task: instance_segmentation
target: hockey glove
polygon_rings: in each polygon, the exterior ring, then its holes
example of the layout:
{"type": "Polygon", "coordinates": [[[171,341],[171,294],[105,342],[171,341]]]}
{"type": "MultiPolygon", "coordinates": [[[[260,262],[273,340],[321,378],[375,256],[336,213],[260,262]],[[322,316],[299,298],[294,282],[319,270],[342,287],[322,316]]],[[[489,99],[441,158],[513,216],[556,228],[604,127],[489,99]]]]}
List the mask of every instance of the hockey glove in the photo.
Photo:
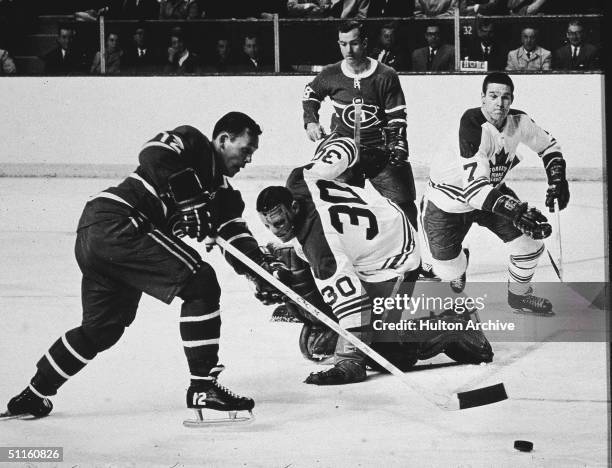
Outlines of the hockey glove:
{"type": "Polygon", "coordinates": [[[389,164],[392,166],[400,166],[404,164],[408,161],[409,154],[406,133],[406,128],[403,126],[390,126],[383,128],[383,134],[387,150],[390,154],[389,164]]]}
{"type": "MultiPolygon", "coordinates": [[[[268,281],[253,273],[247,273],[247,277],[254,283],[256,290],[255,297],[265,305],[278,304],[284,303],[287,298],[284,294],[268,282],[268,281]]],[[[285,264],[275,259],[273,255],[264,247],[260,247],[263,255],[263,260],[258,264],[270,274],[279,280],[284,284],[290,284],[292,280],[292,274],[285,264]]]]}
{"type": "Polygon", "coordinates": [[[552,232],[551,225],[547,223],[547,218],[537,209],[533,207],[529,207],[527,203],[523,203],[516,199],[508,195],[503,195],[494,204],[492,211],[505,217],[511,219],[515,227],[519,229],[522,233],[534,239],[539,240],[544,239],[550,236],[552,232]]]}
{"type": "Polygon", "coordinates": [[[196,239],[199,243],[208,236],[214,236],[214,230],[211,221],[209,212],[207,209],[207,204],[210,198],[208,193],[204,193],[199,196],[176,204],[177,212],[171,217],[170,222],[171,229],[173,234],[179,237],[187,236],[196,239]]]}
{"type": "Polygon", "coordinates": [[[566,178],[566,162],[562,159],[554,159],[549,165],[546,170],[548,182],[548,188],[546,194],[545,204],[548,208],[550,212],[554,212],[554,201],[558,200],[559,210],[563,210],[568,204],[570,197],[569,187],[566,178]]]}

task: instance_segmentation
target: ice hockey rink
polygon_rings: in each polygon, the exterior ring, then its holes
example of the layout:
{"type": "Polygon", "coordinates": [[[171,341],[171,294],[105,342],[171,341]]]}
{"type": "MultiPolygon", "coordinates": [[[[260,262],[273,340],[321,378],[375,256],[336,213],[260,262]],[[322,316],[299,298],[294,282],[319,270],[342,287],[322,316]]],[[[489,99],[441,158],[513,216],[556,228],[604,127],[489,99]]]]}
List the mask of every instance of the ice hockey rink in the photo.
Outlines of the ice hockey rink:
{"type": "MultiPolygon", "coordinates": [[[[246,279],[235,276],[216,250],[205,257],[216,269],[223,290],[221,360],[227,367],[220,380],[232,390],[255,398],[255,421],[249,425],[189,429],[182,426],[182,420],[191,416],[183,400],[189,382],[178,329],[179,301],[169,306],[144,297],[135,321],[115,347],[102,354],[62,388],[54,400],[55,409],[49,417],[33,421],[16,420],[0,422],[0,446],[64,447],[64,466],[136,467],[143,466],[186,467],[439,467],[548,467],[607,466],[609,462],[609,424],[608,351],[605,342],[493,342],[494,362],[483,366],[454,365],[444,355],[420,364],[406,376],[420,387],[449,395],[458,390],[504,382],[510,399],[495,404],[458,411],[442,411],[393,377],[374,374],[366,382],[346,386],[316,387],[301,383],[317,366],[301,357],[297,344],[300,325],[268,322],[273,309],[257,303],[246,279]],[[512,448],[515,439],[525,439],[534,442],[534,451],[525,454],[512,448]]],[[[58,178],[0,178],[0,295],[2,326],[0,332],[0,405],[26,386],[38,359],[59,335],[80,322],[80,273],[73,256],[74,230],[83,205],[90,195],[115,183],[118,179],[58,178]]],[[[596,181],[572,181],[572,201],[562,217],[565,277],[567,281],[606,281],[604,184],[596,181]]],[[[505,256],[498,240],[476,226],[468,239],[472,253],[469,275],[470,281],[505,281],[505,256]]],[[[235,183],[247,201],[246,219],[259,239],[270,240],[254,214],[254,198],[264,186],[283,182],[240,176],[235,183]]],[[[542,208],[545,188],[544,181],[511,181],[519,196],[542,208]]],[[[536,281],[557,281],[548,259],[543,256],[535,277],[536,281]]],[[[500,302],[494,313],[515,315],[500,302]]]]}

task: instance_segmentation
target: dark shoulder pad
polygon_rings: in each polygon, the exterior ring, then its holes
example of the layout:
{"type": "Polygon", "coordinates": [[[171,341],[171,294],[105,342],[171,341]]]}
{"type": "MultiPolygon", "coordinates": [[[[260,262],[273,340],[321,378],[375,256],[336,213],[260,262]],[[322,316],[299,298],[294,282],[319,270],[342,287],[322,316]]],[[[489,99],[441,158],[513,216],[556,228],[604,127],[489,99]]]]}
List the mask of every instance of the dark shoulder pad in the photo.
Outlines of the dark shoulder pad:
{"type": "Polygon", "coordinates": [[[482,136],[482,125],[487,121],[480,108],[473,108],[467,110],[463,115],[460,121],[459,138],[460,153],[462,158],[470,158],[475,155],[479,148],[482,136]]]}

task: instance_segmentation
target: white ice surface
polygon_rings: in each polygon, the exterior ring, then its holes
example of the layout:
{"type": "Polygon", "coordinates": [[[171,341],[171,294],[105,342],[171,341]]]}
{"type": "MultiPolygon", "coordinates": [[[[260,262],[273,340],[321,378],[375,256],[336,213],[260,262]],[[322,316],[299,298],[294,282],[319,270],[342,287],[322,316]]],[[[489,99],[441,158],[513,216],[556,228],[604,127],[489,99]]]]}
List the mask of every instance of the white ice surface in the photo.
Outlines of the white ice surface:
{"type": "MultiPolygon", "coordinates": [[[[350,467],[405,467],[409,466],[472,467],[489,466],[522,467],[606,466],[608,462],[608,426],[607,349],[605,343],[494,343],[495,361],[487,366],[420,366],[408,376],[420,386],[449,394],[461,388],[504,382],[511,399],[493,405],[454,412],[437,409],[392,377],[375,375],[362,384],[334,387],[313,387],[301,382],[315,367],[301,357],[297,344],[300,325],[268,322],[272,309],[255,301],[247,281],[234,275],[216,252],[206,258],[216,268],[223,291],[222,300],[223,318],[221,360],[228,367],[220,380],[232,390],[254,397],[256,421],[245,427],[186,429],[180,422],[191,414],[184,408],[184,391],[189,382],[178,330],[179,301],[169,306],[144,297],[135,321],[115,347],[102,354],[62,388],[54,400],[55,409],[50,417],[34,421],[0,422],[0,446],[64,446],[64,466],[350,467]],[[534,452],[524,454],[513,449],[515,438],[534,441],[534,452]]],[[[80,274],[73,256],[74,229],[86,197],[117,182],[97,179],[0,179],[0,406],[24,387],[33,373],[38,359],[58,336],[80,323],[80,274]]],[[[605,281],[603,188],[601,183],[572,183],[572,203],[563,216],[566,277],[572,281],[605,281]]],[[[475,226],[469,237],[471,253],[470,280],[504,281],[505,262],[497,239],[475,226]]],[[[247,202],[246,218],[259,238],[268,239],[253,214],[254,199],[259,190],[273,181],[235,181],[247,202]]],[[[541,206],[545,188],[538,182],[514,182],[510,185],[523,197],[541,206]]],[[[554,281],[554,272],[544,257],[536,275],[537,281],[554,281]]],[[[431,362],[449,363],[444,356],[431,362]]]]}

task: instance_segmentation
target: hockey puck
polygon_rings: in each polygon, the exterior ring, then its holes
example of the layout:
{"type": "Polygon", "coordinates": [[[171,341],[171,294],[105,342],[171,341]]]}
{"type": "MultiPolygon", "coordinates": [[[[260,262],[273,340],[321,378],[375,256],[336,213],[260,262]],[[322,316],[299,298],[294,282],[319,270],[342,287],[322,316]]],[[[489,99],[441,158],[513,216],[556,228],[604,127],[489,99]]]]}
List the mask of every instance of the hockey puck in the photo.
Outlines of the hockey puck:
{"type": "Polygon", "coordinates": [[[514,442],[514,448],[517,450],[524,452],[528,452],[532,451],[533,447],[533,443],[529,441],[523,440],[517,440],[515,441],[514,442]]]}

